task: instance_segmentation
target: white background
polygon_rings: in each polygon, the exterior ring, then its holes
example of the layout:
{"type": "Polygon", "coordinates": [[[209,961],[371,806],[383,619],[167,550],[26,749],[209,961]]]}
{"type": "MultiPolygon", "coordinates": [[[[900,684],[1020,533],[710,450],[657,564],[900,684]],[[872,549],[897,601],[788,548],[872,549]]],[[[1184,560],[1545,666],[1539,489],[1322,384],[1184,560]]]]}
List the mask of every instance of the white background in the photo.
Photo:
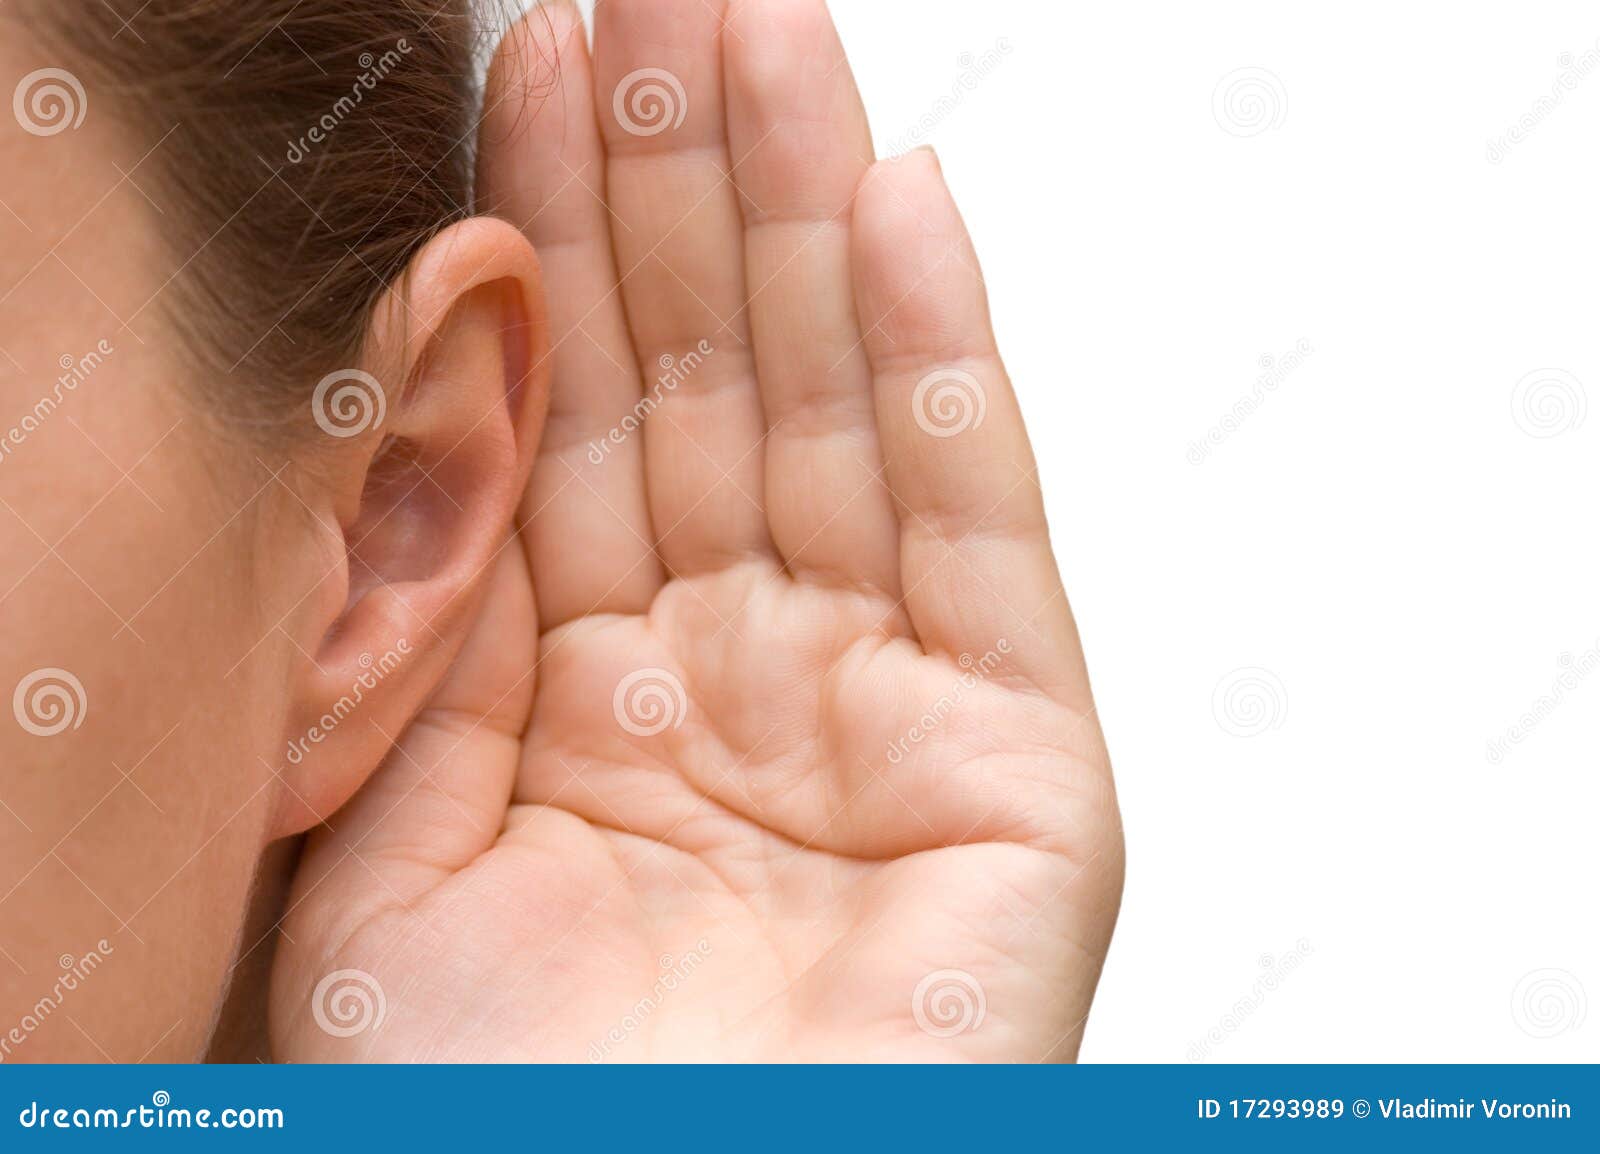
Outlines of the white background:
{"type": "MultiPolygon", "coordinates": [[[[1314,12],[1273,3],[1090,4],[1003,0],[833,0],[883,151],[961,91],[926,139],[936,146],[983,255],[1000,334],[1039,452],[1057,547],[1088,651],[1124,806],[1130,868],[1121,921],[1081,1055],[1091,1061],[1167,1061],[1204,1060],[1600,1061],[1600,841],[1595,838],[1600,697],[1600,613],[1594,497],[1600,493],[1600,413],[1586,413],[1600,376],[1600,112],[1599,12],[1576,1],[1475,10],[1356,2],[1314,12]],[[1196,466],[1189,449],[1253,390],[1264,356],[1279,358],[1305,340],[1313,352],[1196,466]],[[1230,734],[1217,686],[1241,667],[1275,677],[1256,736],[1230,734]],[[1263,76],[1264,124],[1214,111],[1219,81],[1242,68],[1263,76]],[[1572,688],[1493,764],[1486,746],[1554,693],[1567,659],[1572,688]],[[1569,382],[1519,411],[1519,380],[1554,368],[1569,382]],[[1003,41],[1011,52],[968,91],[962,65],[1003,41]],[[1491,163],[1489,143],[1530,114],[1534,129],[1491,163]]],[[[1250,728],[1249,701],[1235,697],[1233,729],[1250,728]]]]}

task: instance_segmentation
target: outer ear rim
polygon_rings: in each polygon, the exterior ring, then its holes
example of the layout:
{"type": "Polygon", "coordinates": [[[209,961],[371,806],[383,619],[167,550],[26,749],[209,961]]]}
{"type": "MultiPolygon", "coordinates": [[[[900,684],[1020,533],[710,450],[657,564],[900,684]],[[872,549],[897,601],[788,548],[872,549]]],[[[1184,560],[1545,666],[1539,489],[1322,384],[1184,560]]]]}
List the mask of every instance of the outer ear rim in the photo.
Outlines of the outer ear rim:
{"type": "MultiPolygon", "coordinates": [[[[520,327],[528,337],[525,372],[507,389],[514,394],[519,389],[523,400],[547,405],[551,373],[551,341],[541,265],[533,245],[517,227],[500,217],[472,216],[441,229],[415,255],[401,275],[378,300],[368,327],[368,340],[372,348],[399,347],[403,357],[397,376],[409,383],[461,298],[477,289],[507,281],[522,286],[520,327]],[[464,253],[481,248],[493,254],[488,260],[470,261],[464,253]]],[[[538,439],[523,447],[524,419],[513,419],[513,427],[519,432],[519,448],[526,450],[530,460],[538,439]]]]}
{"type": "MultiPolygon", "coordinates": [[[[436,581],[451,588],[433,599],[440,607],[432,618],[420,613],[385,583],[347,605],[342,597],[330,618],[327,599],[305,598],[326,602],[304,634],[319,644],[301,651],[317,656],[293,663],[298,686],[291,696],[276,776],[278,798],[264,843],[299,834],[327,820],[371,778],[398,738],[437,690],[467,638],[495,569],[494,558],[513,528],[541,436],[550,387],[550,337],[539,261],[529,241],[512,224],[495,218],[473,217],[447,227],[430,239],[379,299],[368,322],[366,363],[375,368],[387,364],[406,385],[396,401],[399,416],[351,444],[350,452],[364,454],[364,466],[351,465],[355,494],[329,498],[344,511],[359,509],[361,488],[389,427],[404,425],[404,405],[458,308],[478,290],[509,283],[521,298],[508,295],[502,336],[504,416],[511,434],[513,470],[502,482],[479,477],[479,503],[497,506],[483,522],[504,521],[504,532],[482,529],[466,535],[484,555],[481,566],[453,556],[419,586],[436,581]],[[358,666],[358,655],[389,653],[398,637],[411,646],[394,680],[372,687],[359,716],[348,716],[289,762],[286,754],[320,719],[332,716],[370,666],[358,666]],[[338,661],[328,661],[324,645],[370,597],[354,640],[341,640],[338,661]]],[[[327,520],[347,532],[355,517],[333,515],[327,520]]],[[[349,561],[330,580],[349,586],[349,561]]]]}

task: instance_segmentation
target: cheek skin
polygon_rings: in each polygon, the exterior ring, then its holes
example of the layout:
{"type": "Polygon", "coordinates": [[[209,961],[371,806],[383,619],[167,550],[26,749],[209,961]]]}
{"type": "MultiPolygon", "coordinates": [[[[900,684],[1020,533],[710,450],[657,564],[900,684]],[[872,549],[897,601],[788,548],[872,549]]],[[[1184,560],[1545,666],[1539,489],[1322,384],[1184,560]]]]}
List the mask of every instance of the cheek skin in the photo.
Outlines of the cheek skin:
{"type": "Polygon", "coordinates": [[[37,683],[66,685],[72,696],[26,699],[23,712],[37,728],[51,729],[69,709],[76,724],[46,736],[27,731],[6,712],[0,746],[0,820],[9,826],[0,853],[0,1035],[51,989],[61,957],[81,957],[104,941],[115,953],[74,994],[65,1014],[34,1030],[8,1060],[51,1058],[138,1060],[159,1037],[158,1057],[188,1059],[202,1051],[236,951],[247,891],[280,785],[270,768],[281,755],[283,647],[235,591],[247,588],[234,552],[244,533],[220,529],[225,518],[211,503],[185,498],[194,485],[174,444],[168,461],[159,453],[134,474],[139,486],[109,478],[87,455],[51,457],[82,480],[62,481],[47,510],[12,498],[0,478],[0,494],[15,512],[0,531],[0,552],[34,566],[0,607],[5,630],[4,697],[25,673],[48,668],[68,672],[37,683]],[[19,524],[19,520],[102,502],[52,553],[19,524]],[[97,497],[89,480],[116,490],[97,497]]]}
{"type": "MultiPolygon", "coordinates": [[[[181,260],[159,253],[144,196],[119,178],[140,159],[123,155],[110,124],[91,115],[82,129],[50,138],[29,137],[0,115],[0,162],[10,214],[0,217],[0,498],[0,1061],[188,1060],[202,1054],[238,951],[246,897],[278,791],[289,644],[253,603],[254,521],[261,503],[282,496],[250,452],[218,454],[206,442],[209,427],[175,395],[186,371],[175,342],[162,334],[159,293],[181,260]],[[32,688],[13,709],[13,693],[24,682],[32,688]]],[[[27,72],[0,41],[0,76],[27,72]]]]}

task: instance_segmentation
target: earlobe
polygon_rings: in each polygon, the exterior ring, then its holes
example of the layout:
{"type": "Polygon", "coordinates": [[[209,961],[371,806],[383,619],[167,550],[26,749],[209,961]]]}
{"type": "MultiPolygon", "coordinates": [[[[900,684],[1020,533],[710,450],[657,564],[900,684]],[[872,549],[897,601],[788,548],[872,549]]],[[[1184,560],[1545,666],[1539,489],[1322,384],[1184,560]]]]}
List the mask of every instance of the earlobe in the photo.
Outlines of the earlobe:
{"type": "Polygon", "coordinates": [[[331,815],[367,779],[443,677],[466,636],[497,554],[512,538],[513,520],[541,434],[548,391],[548,341],[537,261],[525,238],[504,222],[478,218],[448,228],[426,244],[373,312],[359,383],[371,391],[370,412],[383,414],[355,435],[330,435],[324,452],[335,456],[322,509],[315,510],[336,559],[295,638],[299,653],[280,804],[272,838],[300,832],[331,815]]]}

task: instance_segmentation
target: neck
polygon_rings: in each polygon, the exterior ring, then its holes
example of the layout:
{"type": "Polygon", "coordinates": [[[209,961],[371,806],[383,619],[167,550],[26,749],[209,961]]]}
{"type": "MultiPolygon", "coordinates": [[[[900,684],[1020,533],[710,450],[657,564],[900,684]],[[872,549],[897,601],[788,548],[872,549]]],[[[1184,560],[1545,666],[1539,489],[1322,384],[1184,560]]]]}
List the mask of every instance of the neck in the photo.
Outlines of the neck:
{"type": "Polygon", "coordinates": [[[268,1011],[271,968],[277,945],[279,924],[286,909],[289,891],[301,848],[301,838],[290,838],[269,845],[262,855],[240,937],[239,949],[217,1024],[205,1057],[208,1062],[231,1063],[267,1062],[271,1060],[268,1011]]]}

